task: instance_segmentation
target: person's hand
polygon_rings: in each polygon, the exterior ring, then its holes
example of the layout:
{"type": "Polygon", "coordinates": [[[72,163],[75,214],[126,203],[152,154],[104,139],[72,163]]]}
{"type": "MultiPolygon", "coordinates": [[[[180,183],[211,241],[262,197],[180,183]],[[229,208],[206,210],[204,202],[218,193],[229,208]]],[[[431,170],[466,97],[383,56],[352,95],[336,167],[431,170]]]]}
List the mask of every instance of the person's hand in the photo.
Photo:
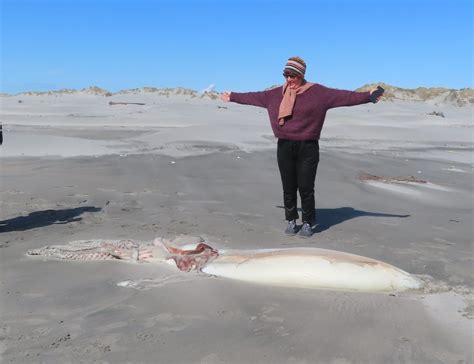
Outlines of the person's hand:
{"type": "Polygon", "coordinates": [[[225,91],[227,92],[223,92],[221,95],[221,100],[223,100],[225,102],[229,102],[230,100],[230,94],[232,93],[225,91]]]}
{"type": "MultiPolygon", "coordinates": [[[[376,103],[380,101],[380,100],[383,96],[383,92],[378,96],[377,96],[374,102],[376,103]]],[[[375,92],[377,91],[378,93],[379,89],[380,88],[374,88],[376,89],[372,89],[370,92],[370,96],[371,95],[375,92]]]]}

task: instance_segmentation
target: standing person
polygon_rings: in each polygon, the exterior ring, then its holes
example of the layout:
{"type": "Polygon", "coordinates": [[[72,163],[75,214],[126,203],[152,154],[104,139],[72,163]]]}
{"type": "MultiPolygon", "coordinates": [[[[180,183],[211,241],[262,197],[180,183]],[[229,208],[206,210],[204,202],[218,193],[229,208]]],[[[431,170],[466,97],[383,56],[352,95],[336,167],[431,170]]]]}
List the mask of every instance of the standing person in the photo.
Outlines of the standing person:
{"type": "Polygon", "coordinates": [[[262,107],[267,109],[273,133],[278,140],[277,153],[277,158],[282,182],[285,217],[288,223],[284,234],[295,235],[298,231],[299,227],[296,222],[299,217],[297,209],[297,191],[299,190],[301,200],[303,225],[299,231],[299,236],[304,237],[312,236],[315,223],[315,208],[314,185],[319,158],[319,138],[324,123],[327,110],[337,107],[358,105],[370,102],[377,102],[384,89],[379,89],[368,92],[356,92],[334,89],[315,83],[310,83],[305,80],[306,63],[301,57],[290,57],[284,67],[283,74],[286,82],[281,86],[268,90],[257,92],[238,93],[234,92],[224,92],[221,97],[223,101],[262,107]]]}

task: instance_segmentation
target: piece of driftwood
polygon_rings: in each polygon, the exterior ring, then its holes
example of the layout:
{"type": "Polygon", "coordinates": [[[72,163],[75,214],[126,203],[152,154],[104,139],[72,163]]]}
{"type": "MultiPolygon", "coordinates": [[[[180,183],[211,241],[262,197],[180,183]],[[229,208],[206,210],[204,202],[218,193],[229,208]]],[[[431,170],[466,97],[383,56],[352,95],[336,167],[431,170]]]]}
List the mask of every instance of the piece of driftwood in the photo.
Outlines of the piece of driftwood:
{"type": "Polygon", "coordinates": [[[363,172],[361,172],[359,176],[360,181],[378,181],[386,183],[416,183],[425,184],[428,182],[427,181],[415,178],[414,176],[408,176],[388,177],[384,177],[370,174],[363,172]]]}
{"type": "Polygon", "coordinates": [[[442,117],[444,118],[445,116],[443,112],[441,112],[433,111],[433,112],[426,114],[428,115],[432,115],[442,117]]]}
{"type": "Polygon", "coordinates": [[[141,103],[127,102],[115,102],[111,101],[110,100],[109,105],[113,106],[114,105],[145,105],[145,103],[141,103]]]}

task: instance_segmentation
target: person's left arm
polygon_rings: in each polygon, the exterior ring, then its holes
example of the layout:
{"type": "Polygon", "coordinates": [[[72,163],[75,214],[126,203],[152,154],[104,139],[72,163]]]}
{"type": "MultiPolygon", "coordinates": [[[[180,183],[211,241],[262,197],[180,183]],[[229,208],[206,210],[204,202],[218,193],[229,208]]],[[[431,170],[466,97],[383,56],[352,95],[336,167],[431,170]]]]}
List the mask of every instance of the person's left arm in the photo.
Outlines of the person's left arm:
{"type": "Polygon", "coordinates": [[[370,94],[375,91],[373,90],[365,92],[359,92],[329,88],[325,87],[324,90],[324,96],[326,103],[328,109],[337,107],[358,105],[367,103],[371,101],[370,94]]]}

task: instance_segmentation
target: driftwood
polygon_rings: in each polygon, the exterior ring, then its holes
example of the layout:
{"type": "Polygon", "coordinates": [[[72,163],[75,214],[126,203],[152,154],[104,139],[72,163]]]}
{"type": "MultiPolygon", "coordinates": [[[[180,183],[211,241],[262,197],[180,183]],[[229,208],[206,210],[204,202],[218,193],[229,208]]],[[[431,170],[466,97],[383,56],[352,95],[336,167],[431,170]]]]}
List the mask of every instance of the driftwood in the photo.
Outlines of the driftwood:
{"type": "Polygon", "coordinates": [[[141,103],[127,102],[115,102],[111,101],[110,100],[109,105],[113,106],[114,105],[145,105],[145,103],[141,103]]]}
{"type": "Polygon", "coordinates": [[[416,183],[425,184],[428,182],[427,181],[415,178],[414,176],[410,176],[388,177],[383,177],[366,173],[365,172],[361,172],[360,176],[359,174],[359,179],[362,181],[378,181],[386,183],[416,183]]]}
{"type": "Polygon", "coordinates": [[[433,111],[433,112],[426,114],[428,115],[432,115],[442,117],[444,118],[445,116],[443,112],[441,112],[433,111]]]}

